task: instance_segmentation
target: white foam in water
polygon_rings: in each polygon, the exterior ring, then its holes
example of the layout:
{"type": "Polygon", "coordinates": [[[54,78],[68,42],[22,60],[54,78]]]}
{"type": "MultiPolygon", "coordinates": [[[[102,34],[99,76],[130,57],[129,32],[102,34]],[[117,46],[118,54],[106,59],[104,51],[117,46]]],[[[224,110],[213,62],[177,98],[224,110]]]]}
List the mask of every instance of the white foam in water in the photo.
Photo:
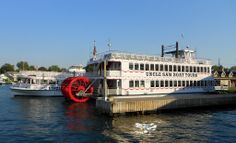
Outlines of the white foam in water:
{"type": "Polygon", "coordinates": [[[142,131],[136,131],[136,133],[145,134],[146,134],[152,131],[155,131],[157,127],[158,126],[153,123],[147,124],[135,123],[135,127],[140,129],[142,131]]]}

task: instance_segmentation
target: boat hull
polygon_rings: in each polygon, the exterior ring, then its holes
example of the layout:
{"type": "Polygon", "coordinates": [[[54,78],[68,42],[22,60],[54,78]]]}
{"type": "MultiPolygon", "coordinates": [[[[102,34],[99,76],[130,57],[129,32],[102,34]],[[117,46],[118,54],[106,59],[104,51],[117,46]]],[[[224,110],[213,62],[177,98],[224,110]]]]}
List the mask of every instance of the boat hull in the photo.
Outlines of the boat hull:
{"type": "Polygon", "coordinates": [[[23,89],[15,88],[11,88],[13,95],[18,96],[39,96],[50,97],[54,97],[63,96],[63,95],[60,90],[35,90],[23,89]]]}

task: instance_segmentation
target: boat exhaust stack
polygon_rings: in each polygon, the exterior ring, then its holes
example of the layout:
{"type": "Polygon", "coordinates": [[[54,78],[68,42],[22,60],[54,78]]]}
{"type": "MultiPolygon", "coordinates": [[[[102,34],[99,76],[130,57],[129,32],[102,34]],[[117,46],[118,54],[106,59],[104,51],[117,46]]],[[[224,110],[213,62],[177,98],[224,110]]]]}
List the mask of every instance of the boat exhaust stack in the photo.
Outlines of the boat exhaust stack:
{"type": "Polygon", "coordinates": [[[179,56],[179,49],[178,42],[176,42],[176,53],[175,57],[178,58],[179,56]]]}
{"type": "Polygon", "coordinates": [[[162,45],[161,48],[161,57],[164,57],[164,45],[162,45]]]}

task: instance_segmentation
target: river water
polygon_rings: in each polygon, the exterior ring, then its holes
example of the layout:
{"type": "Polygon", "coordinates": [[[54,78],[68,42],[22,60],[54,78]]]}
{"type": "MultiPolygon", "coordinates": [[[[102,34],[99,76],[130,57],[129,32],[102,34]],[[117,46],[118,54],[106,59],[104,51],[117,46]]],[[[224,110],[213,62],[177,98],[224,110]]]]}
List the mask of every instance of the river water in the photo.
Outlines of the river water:
{"type": "Polygon", "coordinates": [[[166,142],[236,142],[236,107],[209,108],[205,109],[201,109],[181,110],[148,115],[134,115],[113,117],[109,117],[97,113],[94,102],[75,104],[65,102],[63,97],[14,97],[11,93],[8,86],[0,86],[0,142],[2,143],[35,142],[33,143],[42,142],[77,143],[84,142],[166,142]],[[145,133],[134,125],[137,123],[144,124],[152,124],[156,125],[156,129],[145,133]]]}

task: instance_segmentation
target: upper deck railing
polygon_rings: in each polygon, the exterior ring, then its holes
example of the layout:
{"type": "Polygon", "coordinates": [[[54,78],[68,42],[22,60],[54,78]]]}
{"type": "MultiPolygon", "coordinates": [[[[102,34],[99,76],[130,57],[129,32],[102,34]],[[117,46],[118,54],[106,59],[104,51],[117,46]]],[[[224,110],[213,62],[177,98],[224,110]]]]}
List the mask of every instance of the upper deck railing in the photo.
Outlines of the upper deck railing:
{"type": "Polygon", "coordinates": [[[182,63],[197,64],[201,64],[210,65],[211,63],[211,61],[206,59],[189,59],[181,58],[165,57],[149,55],[145,55],[137,54],[127,53],[116,51],[111,51],[107,53],[105,53],[97,54],[95,59],[93,58],[90,59],[89,63],[91,62],[95,62],[112,59],[130,60],[146,61],[150,61],[157,62],[155,61],[161,62],[165,62],[182,63]]]}

